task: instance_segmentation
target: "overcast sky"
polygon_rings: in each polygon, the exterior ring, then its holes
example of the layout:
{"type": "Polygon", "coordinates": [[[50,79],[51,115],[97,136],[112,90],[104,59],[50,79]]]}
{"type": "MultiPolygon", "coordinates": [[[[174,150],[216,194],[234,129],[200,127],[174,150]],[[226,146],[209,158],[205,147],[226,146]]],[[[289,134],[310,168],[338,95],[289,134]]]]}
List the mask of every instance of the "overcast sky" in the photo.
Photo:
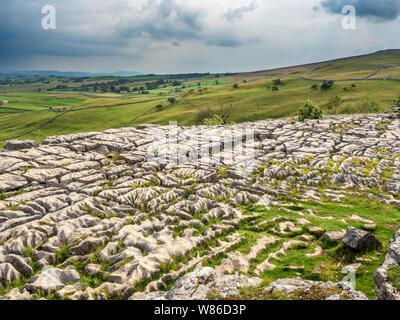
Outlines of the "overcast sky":
{"type": "Polygon", "coordinates": [[[147,73],[229,72],[258,70],[307,63],[372,52],[383,49],[400,48],[400,0],[43,0],[2,0],[0,12],[0,70],[48,70],[96,72],[135,71],[147,73]],[[343,30],[341,9],[345,5],[355,5],[357,12],[357,26],[355,30],[343,30]],[[56,30],[43,30],[41,24],[43,16],[42,7],[49,4],[56,8],[56,30]]]}

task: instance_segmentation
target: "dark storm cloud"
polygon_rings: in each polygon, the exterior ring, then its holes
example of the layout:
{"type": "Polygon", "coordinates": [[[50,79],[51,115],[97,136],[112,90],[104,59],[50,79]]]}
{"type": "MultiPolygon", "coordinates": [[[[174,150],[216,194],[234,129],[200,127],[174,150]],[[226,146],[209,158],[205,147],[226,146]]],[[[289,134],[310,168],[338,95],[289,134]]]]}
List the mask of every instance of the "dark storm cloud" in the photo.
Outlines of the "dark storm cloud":
{"type": "Polygon", "coordinates": [[[229,10],[229,5],[219,8],[218,14],[212,11],[213,2],[209,0],[198,6],[195,1],[171,0],[140,0],[130,3],[122,1],[115,5],[110,4],[107,0],[96,0],[96,6],[93,6],[91,0],[54,0],[50,2],[56,8],[57,22],[57,30],[42,30],[41,21],[44,16],[41,12],[42,7],[49,4],[48,0],[4,0],[1,6],[0,15],[0,68],[6,68],[9,61],[15,58],[28,60],[35,56],[41,56],[70,57],[75,58],[93,56],[115,56],[130,55],[140,58],[146,55],[151,45],[163,41],[167,41],[177,48],[186,41],[194,41],[211,46],[230,47],[238,47],[245,43],[246,39],[234,30],[214,26],[214,23],[223,22],[217,16],[230,23],[240,20],[244,14],[256,10],[256,1],[229,10]]]}
{"type": "Polygon", "coordinates": [[[147,35],[156,40],[176,39],[180,40],[189,39],[195,39],[200,37],[203,27],[203,19],[206,14],[203,10],[189,7],[177,2],[176,0],[164,0],[158,1],[152,0],[148,0],[146,4],[143,8],[143,15],[135,21],[126,21],[120,24],[118,32],[123,38],[133,38],[147,35]]]}
{"type": "Polygon", "coordinates": [[[57,11],[57,30],[43,30],[41,26],[41,21],[44,16],[41,12],[41,8],[49,1],[38,1],[14,0],[3,5],[0,14],[0,57],[4,58],[9,57],[30,57],[34,55],[66,56],[77,57],[97,54],[102,55],[109,55],[115,53],[113,49],[120,44],[117,38],[103,37],[100,35],[93,37],[81,33],[67,32],[65,27],[70,25],[68,18],[61,9],[57,11]]]}
{"type": "MultiPolygon", "coordinates": [[[[158,40],[176,40],[174,42],[188,40],[198,40],[210,46],[231,47],[237,47],[243,44],[245,41],[235,34],[224,31],[220,31],[206,32],[206,19],[209,11],[204,8],[187,7],[183,3],[176,0],[163,0],[159,1],[153,0],[148,0],[147,4],[144,9],[145,14],[135,22],[129,21],[119,24],[118,29],[119,34],[124,38],[137,38],[143,36],[148,36],[153,39],[158,40]]],[[[254,1],[249,5],[240,7],[235,9],[230,10],[223,16],[230,22],[241,19],[246,12],[250,12],[256,10],[256,5],[254,1]]]]}
{"type": "Polygon", "coordinates": [[[346,5],[352,5],[356,8],[357,16],[362,17],[369,17],[379,21],[384,21],[395,20],[400,14],[400,0],[323,0],[320,5],[330,13],[335,14],[341,14],[342,8],[346,5]]]}

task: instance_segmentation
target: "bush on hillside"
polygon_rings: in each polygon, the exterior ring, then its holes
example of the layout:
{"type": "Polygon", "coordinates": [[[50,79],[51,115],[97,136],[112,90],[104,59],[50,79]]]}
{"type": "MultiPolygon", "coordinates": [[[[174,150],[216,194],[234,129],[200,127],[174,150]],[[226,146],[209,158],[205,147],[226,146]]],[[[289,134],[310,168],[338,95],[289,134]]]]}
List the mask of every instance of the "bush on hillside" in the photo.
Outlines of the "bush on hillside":
{"type": "Polygon", "coordinates": [[[393,107],[398,108],[399,116],[400,114],[400,97],[394,100],[394,104],[393,107]]]}
{"type": "Polygon", "coordinates": [[[321,86],[321,90],[327,90],[329,89],[333,86],[334,82],[332,81],[328,81],[324,80],[321,86]]]}
{"type": "Polygon", "coordinates": [[[216,113],[213,117],[204,119],[203,124],[209,126],[225,125],[226,124],[224,120],[222,119],[221,115],[217,114],[216,113]]]}
{"type": "Polygon", "coordinates": [[[379,111],[379,105],[374,101],[370,101],[367,97],[363,103],[362,102],[361,109],[362,113],[378,113],[379,111]]]}
{"type": "Polygon", "coordinates": [[[273,86],[271,90],[274,92],[279,91],[279,88],[275,86],[273,86]]]}
{"type": "Polygon", "coordinates": [[[239,86],[236,82],[233,86],[234,90],[235,89],[239,88],[239,86]]]}
{"type": "Polygon", "coordinates": [[[298,121],[303,121],[306,119],[319,119],[323,117],[322,114],[322,112],[318,107],[314,106],[310,100],[309,100],[303,105],[305,106],[300,107],[298,111],[299,113],[298,121]]]}
{"type": "Polygon", "coordinates": [[[204,120],[213,117],[215,113],[215,111],[208,106],[209,107],[199,109],[196,114],[195,117],[195,123],[198,124],[203,124],[204,120]]]}
{"type": "Polygon", "coordinates": [[[362,103],[360,103],[356,105],[347,105],[343,108],[341,109],[341,113],[346,114],[352,114],[373,113],[378,113],[379,111],[379,106],[376,102],[372,101],[370,101],[367,97],[366,100],[362,103]]]}
{"type": "Polygon", "coordinates": [[[228,124],[232,111],[233,110],[232,105],[226,106],[222,105],[217,109],[213,109],[210,107],[200,109],[196,114],[195,119],[195,123],[198,124],[205,124],[205,120],[208,119],[214,119],[214,116],[218,115],[222,120],[223,124],[228,124]]]}
{"type": "Polygon", "coordinates": [[[328,110],[330,110],[333,114],[337,114],[339,107],[343,104],[343,100],[338,96],[335,96],[330,99],[328,103],[328,110]]]}

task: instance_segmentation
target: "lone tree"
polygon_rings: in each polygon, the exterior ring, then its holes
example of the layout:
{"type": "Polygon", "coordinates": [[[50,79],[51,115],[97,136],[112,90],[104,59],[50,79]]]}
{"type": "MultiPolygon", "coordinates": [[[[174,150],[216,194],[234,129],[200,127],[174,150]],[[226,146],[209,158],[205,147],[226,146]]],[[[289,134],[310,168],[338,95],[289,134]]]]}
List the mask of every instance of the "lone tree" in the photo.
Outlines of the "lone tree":
{"type": "Polygon", "coordinates": [[[343,101],[339,96],[335,96],[330,99],[328,103],[328,109],[336,115],[339,108],[343,103],[343,101]]]}
{"type": "Polygon", "coordinates": [[[173,97],[169,97],[171,98],[168,98],[168,102],[170,102],[170,104],[174,104],[176,101],[177,100],[173,97]]]}
{"type": "Polygon", "coordinates": [[[324,80],[321,86],[321,90],[327,90],[329,89],[333,86],[334,82],[332,81],[328,81],[324,80]]]}
{"type": "Polygon", "coordinates": [[[322,112],[318,107],[314,106],[310,100],[308,100],[304,105],[298,109],[299,115],[298,119],[299,121],[303,121],[306,119],[319,119],[323,117],[322,112]]]}
{"type": "Polygon", "coordinates": [[[239,86],[236,82],[233,86],[234,90],[235,89],[239,88],[239,86]]]}
{"type": "Polygon", "coordinates": [[[283,81],[282,83],[281,79],[278,78],[278,79],[273,80],[273,84],[276,86],[279,85],[283,85],[283,81]]]}

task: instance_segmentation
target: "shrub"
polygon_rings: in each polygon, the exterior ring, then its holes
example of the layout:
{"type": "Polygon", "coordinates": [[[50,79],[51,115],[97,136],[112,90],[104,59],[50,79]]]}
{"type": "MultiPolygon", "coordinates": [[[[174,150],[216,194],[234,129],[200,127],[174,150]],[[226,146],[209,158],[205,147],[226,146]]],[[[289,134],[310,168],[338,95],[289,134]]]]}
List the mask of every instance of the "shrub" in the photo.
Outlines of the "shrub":
{"type": "Polygon", "coordinates": [[[221,116],[225,123],[228,123],[233,109],[232,105],[231,104],[227,106],[221,105],[217,113],[221,116]]]}
{"type": "Polygon", "coordinates": [[[379,110],[379,106],[376,102],[372,101],[370,101],[367,97],[363,103],[362,102],[361,108],[361,112],[364,113],[377,113],[379,110]]]}
{"type": "Polygon", "coordinates": [[[273,79],[273,83],[275,86],[279,85],[283,85],[283,83],[279,78],[274,80],[273,79]]]}
{"type": "Polygon", "coordinates": [[[328,109],[334,113],[335,114],[337,113],[338,109],[343,103],[342,99],[338,96],[335,96],[330,99],[328,103],[328,109]]]}
{"type": "Polygon", "coordinates": [[[319,119],[323,117],[322,115],[322,111],[317,107],[314,106],[310,100],[308,100],[305,104],[305,105],[299,108],[298,113],[299,111],[299,116],[298,120],[300,121],[304,121],[306,119],[319,119]]]}
{"type": "Polygon", "coordinates": [[[163,105],[162,104],[158,104],[156,107],[157,112],[158,111],[161,111],[163,107],[163,105]]]}
{"type": "Polygon", "coordinates": [[[239,86],[236,82],[233,86],[234,90],[235,89],[239,88],[239,86]]]}
{"type": "Polygon", "coordinates": [[[214,116],[215,112],[215,111],[210,108],[212,107],[208,107],[206,108],[202,108],[198,110],[195,116],[195,123],[200,124],[202,124],[203,123],[205,119],[211,118],[214,116]]]}
{"type": "Polygon", "coordinates": [[[197,113],[195,117],[195,122],[198,124],[205,124],[206,118],[207,120],[208,121],[216,121],[215,116],[217,115],[222,119],[222,123],[220,124],[227,124],[229,123],[229,119],[233,109],[232,105],[226,106],[222,105],[219,109],[213,109],[210,107],[200,109],[197,113]]]}
{"type": "Polygon", "coordinates": [[[313,84],[311,87],[312,90],[316,90],[318,87],[318,85],[317,84],[313,84]]]}
{"type": "Polygon", "coordinates": [[[225,123],[225,122],[219,114],[215,114],[213,117],[204,119],[203,124],[209,126],[224,125],[225,123]]]}
{"type": "Polygon", "coordinates": [[[273,86],[271,90],[274,92],[279,91],[279,88],[275,86],[273,86]]]}
{"type": "Polygon", "coordinates": [[[394,99],[394,103],[393,107],[397,107],[398,108],[399,116],[400,114],[400,97],[398,98],[395,100],[394,99]]]}
{"type": "Polygon", "coordinates": [[[169,99],[168,97],[168,102],[171,102],[169,103],[174,104],[176,102],[176,98],[172,97],[170,97],[169,99]]]}
{"type": "Polygon", "coordinates": [[[329,89],[333,86],[334,82],[332,81],[328,81],[324,80],[321,86],[321,90],[327,90],[329,89]]]}

